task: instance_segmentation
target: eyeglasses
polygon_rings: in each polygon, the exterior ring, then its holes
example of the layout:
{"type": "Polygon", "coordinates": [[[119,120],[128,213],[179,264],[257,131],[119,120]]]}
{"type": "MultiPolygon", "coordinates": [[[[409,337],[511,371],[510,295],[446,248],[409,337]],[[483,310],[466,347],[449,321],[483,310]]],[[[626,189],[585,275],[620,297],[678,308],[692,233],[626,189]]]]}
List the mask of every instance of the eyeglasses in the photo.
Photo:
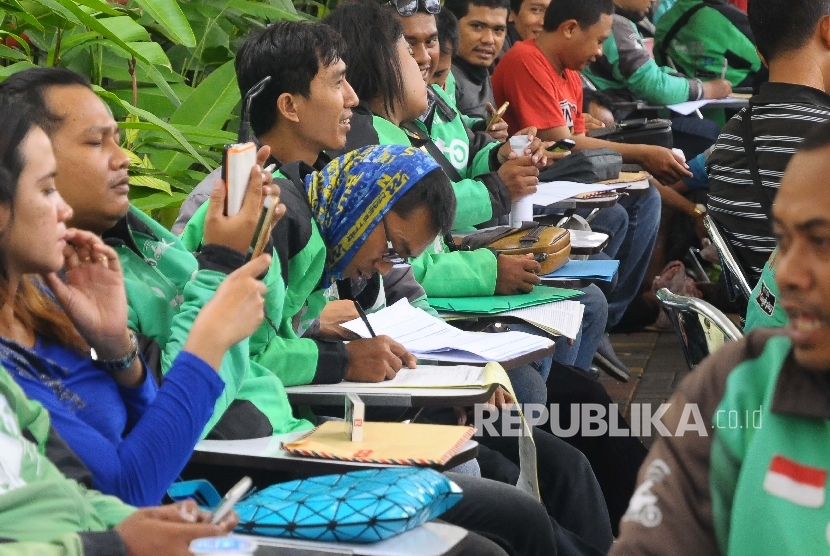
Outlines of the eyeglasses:
{"type": "Polygon", "coordinates": [[[399,14],[404,17],[408,17],[414,15],[418,10],[419,2],[421,2],[428,13],[433,15],[439,13],[441,10],[440,0],[390,0],[390,4],[394,6],[399,14]]]}
{"type": "Polygon", "coordinates": [[[398,265],[399,264],[405,264],[408,260],[399,254],[393,246],[386,222],[385,217],[381,219],[386,238],[387,246],[387,253],[382,256],[382,260],[387,263],[398,265]]]}

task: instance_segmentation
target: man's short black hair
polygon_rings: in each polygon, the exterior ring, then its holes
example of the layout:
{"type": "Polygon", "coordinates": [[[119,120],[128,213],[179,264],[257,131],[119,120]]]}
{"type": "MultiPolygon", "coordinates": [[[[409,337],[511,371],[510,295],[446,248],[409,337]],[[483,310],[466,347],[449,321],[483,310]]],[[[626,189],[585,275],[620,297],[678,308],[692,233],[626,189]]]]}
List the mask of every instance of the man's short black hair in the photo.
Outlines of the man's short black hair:
{"type": "Polygon", "coordinates": [[[549,32],[557,30],[562,23],[569,20],[576,20],[582,29],[586,29],[597,23],[603,15],[611,15],[615,12],[613,0],[552,0],[545,13],[543,28],[549,32]]]}
{"type": "Polygon", "coordinates": [[[510,9],[512,13],[518,14],[524,1],[525,0],[510,0],[510,9]]]}
{"type": "Polygon", "coordinates": [[[750,0],[748,8],[749,24],[755,39],[757,49],[768,63],[776,57],[802,47],[814,33],[821,18],[830,15],[830,0],[750,0]]]}
{"type": "Polygon", "coordinates": [[[444,8],[454,14],[459,21],[469,13],[469,6],[471,5],[496,9],[497,8],[502,8],[509,11],[510,9],[510,0],[445,0],[444,4],[444,8]]]}
{"type": "Polygon", "coordinates": [[[459,44],[459,26],[458,21],[451,11],[447,10],[443,10],[436,15],[436,21],[440,53],[445,55],[457,52],[459,44]]]}
{"type": "Polygon", "coordinates": [[[279,21],[248,36],[237,53],[235,65],[239,89],[243,98],[249,89],[266,76],[271,76],[271,80],[265,88],[254,100],[251,106],[251,125],[255,134],[262,134],[273,128],[277,120],[276,99],[285,93],[309,97],[312,81],[321,68],[328,67],[341,59],[345,46],[342,38],[328,26],[315,22],[279,21]]]}
{"type": "Polygon", "coordinates": [[[47,105],[45,98],[47,90],[53,87],[68,86],[80,86],[91,89],[90,81],[84,76],[69,69],[57,67],[33,68],[15,73],[0,84],[0,94],[4,95],[11,101],[25,108],[28,112],[29,118],[49,135],[58,129],[63,119],[51,111],[47,105]]]}
{"type": "Polygon", "coordinates": [[[440,168],[436,168],[427,174],[392,206],[391,210],[404,219],[411,213],[421,207],[428,208],[434,231],[439,235],[443,236],[451,232],[456,209],[456,200],[451,183],[445,172],[440,168]]]}
{"type": "Polygon", "coordinates": [[[346,78],[355,91],[359,99],[369,101],[380,98],[384,99],[385,108],[390,112],[394,111],[396,106],[403,101],[405,96],[401,66],[401,61],[397,53],[397,43],[403,36],[403,27],[393,7],[381,6],[371,1],[346,2],[334,9],[322,21],[341,35],[346,45],[342,58],[347,66],[346,78]]]}

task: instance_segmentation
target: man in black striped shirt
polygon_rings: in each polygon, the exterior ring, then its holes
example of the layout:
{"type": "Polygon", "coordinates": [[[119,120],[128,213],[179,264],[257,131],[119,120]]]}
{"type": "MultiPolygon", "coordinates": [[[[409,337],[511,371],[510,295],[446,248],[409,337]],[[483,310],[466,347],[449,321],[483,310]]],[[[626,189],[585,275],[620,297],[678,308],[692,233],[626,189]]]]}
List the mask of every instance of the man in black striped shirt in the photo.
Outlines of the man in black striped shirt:
{"type": "Polygon", "coordinates": [[[731,245],[751,287],[758,281],[763,267],[775,247],[775,241],[768,215],[786,165],[806,136],[822,123],[830,119],[830,96],[827,92],[830,87],[830,0],[757,0],[749,4],[749,21],[758,49],[770,70],[770,80],[752,100],[751,130],[761,187],[755,185],[745,146],[744,110],[725,125],[707,164],[710,180],[708,207],[710,214],[724,230],[726,239],[731,245]]]}

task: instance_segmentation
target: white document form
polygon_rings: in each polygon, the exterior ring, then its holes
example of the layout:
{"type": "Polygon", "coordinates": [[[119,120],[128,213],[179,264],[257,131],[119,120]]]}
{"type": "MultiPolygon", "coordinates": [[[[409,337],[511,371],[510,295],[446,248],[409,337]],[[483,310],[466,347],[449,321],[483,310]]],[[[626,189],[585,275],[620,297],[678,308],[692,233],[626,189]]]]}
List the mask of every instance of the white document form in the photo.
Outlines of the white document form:
{"type": "MultiPolygon", "coordinates": [[[[510,332],[491,334],[461,331],[421,310],[410,305],[407,299],[403,299],[392,305],[372,314],[367,317],[376,334],[388,336],[401,344],[414,355],[427,359],[467,363],[476,363],[492,361],[507,361],[526,354],[551,347],[552,341],[544,337],[518,332],[510,332]]],[[[341,325],[364,338],[372,337],[361,319],[355,319],[341,325]]]]}
{"type": "Polygon", "coordinates": [[[575,339],[581,328],[584,310],[584,305],[577,301],[566,300],[507,311],[502,314],[516,317],[556,335],[561,335],[571,339],[575,339]]]}
{"type": "Polygon", "coordinates": [[[547,206],[576,196],[581,194],[610,191],[614,190],[625,189],[626,184],[614,184],[610,185],[594,184],[590,184],[562,181],[546,182],[537,184],[537,192],[531,195],[534,205],[547,206]]]}

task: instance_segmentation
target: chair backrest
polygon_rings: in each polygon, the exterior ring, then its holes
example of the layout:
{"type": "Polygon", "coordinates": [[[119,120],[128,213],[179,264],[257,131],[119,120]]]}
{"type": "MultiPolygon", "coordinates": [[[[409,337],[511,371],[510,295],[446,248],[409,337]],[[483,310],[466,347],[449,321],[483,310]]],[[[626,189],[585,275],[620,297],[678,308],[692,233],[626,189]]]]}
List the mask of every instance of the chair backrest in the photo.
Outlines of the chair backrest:
{"type": "Polygon", "coordinates": [[[666,288],[662,288],[657,292],[657,296],[674,327],[682,346],[687,364],[693,370],[705,357],[719,348],[727,341],[734,341],[743,337],[743,333],[729,318],[711,304],[696,298],[677,295],[666,288]]]}
{"type": "Polygon", "coordinates": [[[711,240],[718,252],[722,263],[725,278],[730,294],[730,301],[734,301],[739,294],[747,301],[750,299],[752,290],[747,279],[730,246],[724,237],[717,223],[707,214],[704,218],[704,225],[711,240]]]}

